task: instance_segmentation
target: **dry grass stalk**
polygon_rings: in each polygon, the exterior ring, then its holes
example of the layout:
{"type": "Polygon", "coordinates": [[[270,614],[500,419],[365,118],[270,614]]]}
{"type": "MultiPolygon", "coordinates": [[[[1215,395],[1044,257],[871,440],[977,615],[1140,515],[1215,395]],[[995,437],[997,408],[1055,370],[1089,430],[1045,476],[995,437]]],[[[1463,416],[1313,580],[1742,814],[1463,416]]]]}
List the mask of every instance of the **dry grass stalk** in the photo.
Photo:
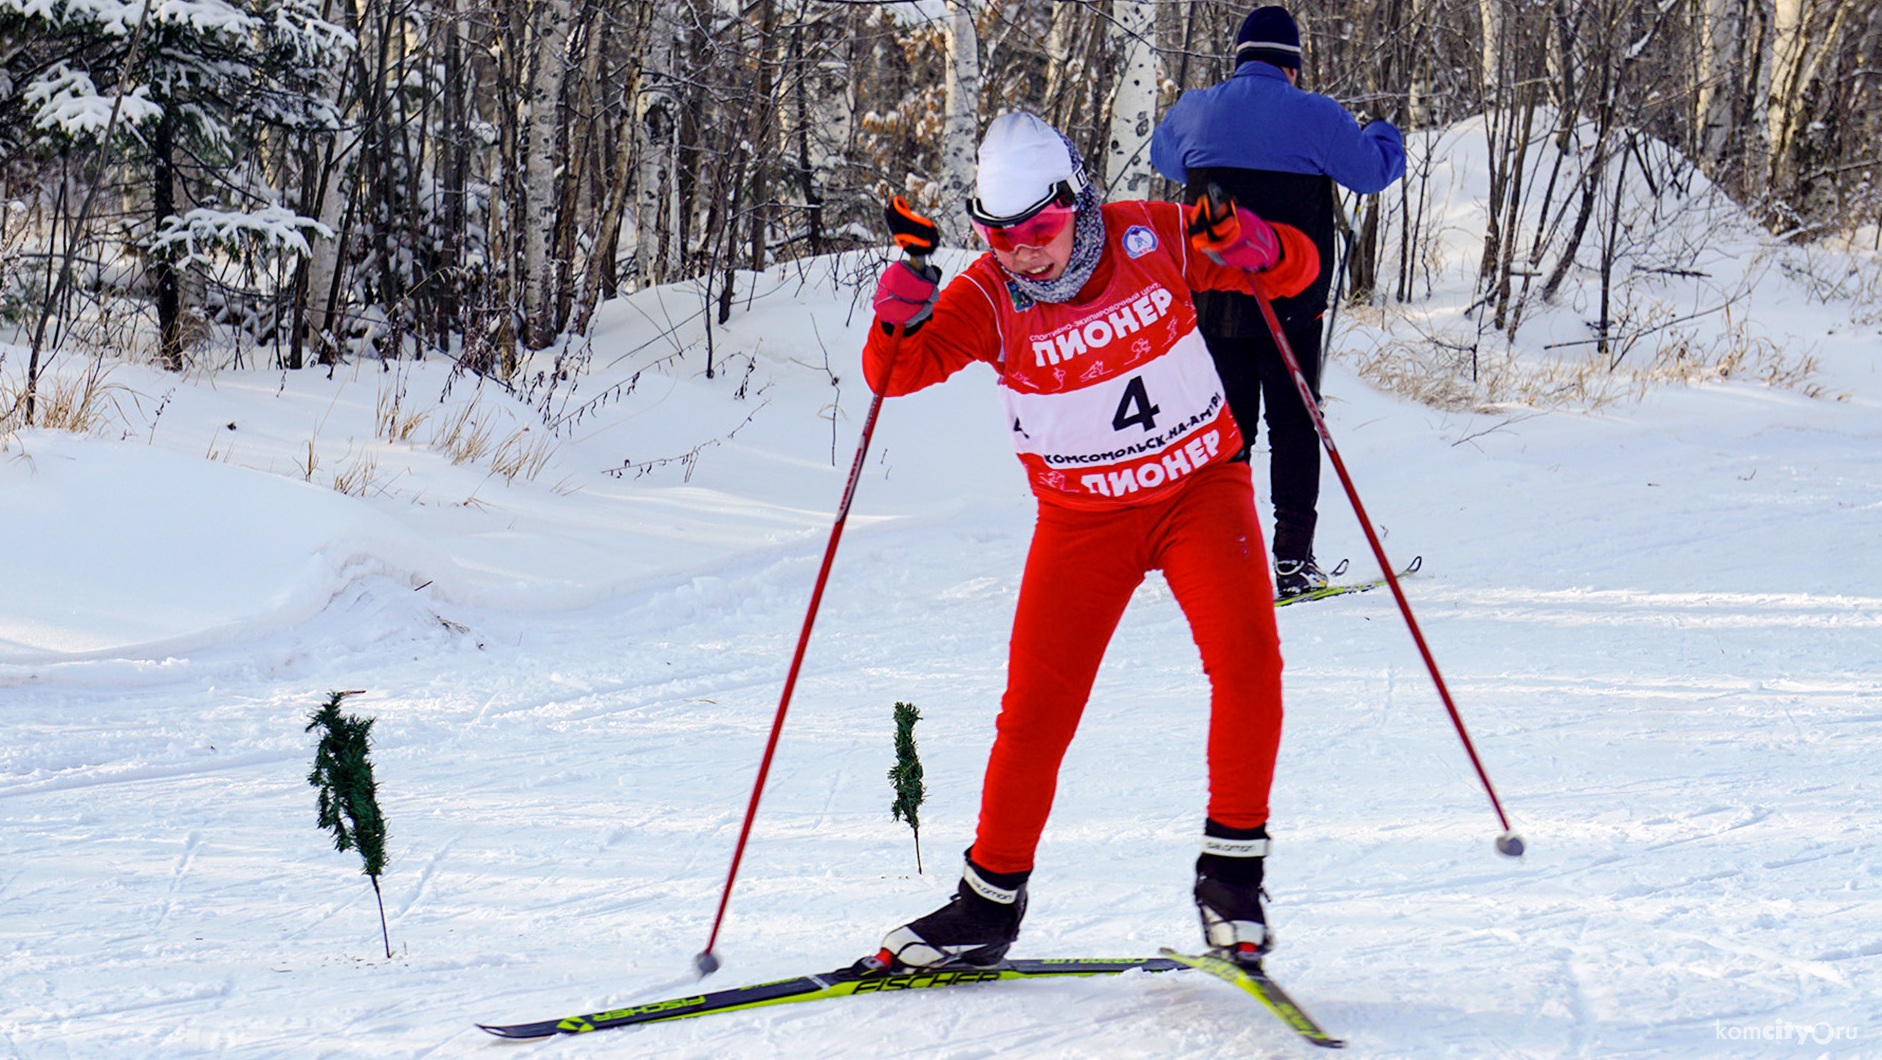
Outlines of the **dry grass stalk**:
{"type": "Polygon", "coordinates": [[[430,444],[457,464],[474,463],[491,451],[491,437],[493,430],[487,415],[480,413],[474,404],[468,404],[447,415],[433,432],[430,444]]]}
{"type": "Polygon", "coordinates": [[[314,439],[310,438],[306,444],[306,452],[304,460],[295,460],[295,466],[304,481],[312,482],[314,473],[319,466],[319,462],[314,439]]]}
{"type": "Polygon", "coordinates": [[[110,367],[95,359],[84,372],[73,375],[47,373],[41,375],[34,391],[33,423],[26,423],[26,388],[24,382],[0,379],[0,433],[9,433],[29,426],[87,435],[94,434],[111,421],[123,422],[126,418],[122,402],[131,393],[127,388],[108,381],[110,367]]]}
{"type": "Polygon", "coordinates": [[[1508,346],[1478,348],[1473,359],[1470,346],[1429,335],[1412,340],[1392,336],[1380,337],[1372,348],[1348,348],[1342,353],[1362,377],[1377,388],[1449,412],[1489,412],[1511,407],[1588,411],[1621,401],[1641,401],[1658,386],[1700,384],[1742,379],[1819,398],[1823,390],[1814,380],[1820,367],[1812,354],[1788,352],[1770,340],[1735,327],[1703,337],[1699,330],[1649,326],[1637,332],[1652,337],[1641,339],[1615,363],[1590,344],[1582,355],[1549,359],[1521,354],[1508,346]]]}
{"type": "Polygon", "coordinates": [[[364,497],[373,486],[377,477],[378,465],[376,456],[369,451],[359,453],[333,477],[332,488],[336,491],[349,496],[364,497]]]}
{"type": "Polygon", "coordinates": [[[380,390],[375,402],[375,432],[377,437],[390,443],[410,443],[415,439],[418,430],[429,418],[430,410],[415,410],[404,407],[405,395],[401,387],[385,387],[380,390]]]}
{"type": "Polygon", "coordinates": [[[533,481],[556,451],[558,443],[554,437],[546,433],[535,434],[526,426],[513,432],[498,442],[491,458],[492,467],[495,473],[503,476],[507,482],[512,482],[520,474],[527,481],[533,481]]]}

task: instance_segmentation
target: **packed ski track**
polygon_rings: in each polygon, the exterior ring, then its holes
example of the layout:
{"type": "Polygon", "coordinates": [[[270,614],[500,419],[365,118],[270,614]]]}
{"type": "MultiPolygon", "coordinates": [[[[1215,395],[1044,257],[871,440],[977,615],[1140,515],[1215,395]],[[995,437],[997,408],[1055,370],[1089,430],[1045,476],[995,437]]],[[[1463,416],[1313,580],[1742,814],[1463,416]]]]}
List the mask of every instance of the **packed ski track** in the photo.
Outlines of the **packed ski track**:
{"type": "MultiPolygon", "coordinates": [[[[842,294],[780,289],[719,338],[722,362],[707,380],[697,351],[650,369],[627,357],[671,305],[631,299],[598,332],[592,391],[642,371],[637,387],[575,422],[541,477],[507,483],[413,447],[380,446],[381,489],[356,499],[287,469],[311,430],[340,454],[373,438],[373,408],[392,379],[423,403],[464,384],[438,365],[345,367],[331,380],[250,370],[181,385],[128,369],[117,378],[169,409],[125,441],[22,433],[0,457],[8,625],[0,633],[0,1056],[75,1057],[1191,1057],[1301,1056],[1314,1052],[1241,993],[1197,972],[994,984],[763,1009],[514,1045],[473,1026],[568,1015],[843,967],[950,891],[972,829],[1032,512],[985,372],[885,406],[718,949],[725,968],[702,984],[689,971],[707,933],[867,400],[853,361],[861,324],[842,294]],[[394,957],[384,957],[370,884],[316,826],[307,715],[335,689],[370,718],[392,857],[383,884],[394,957]],[[889,817],[894,702],[921,707],[922,874],[908,827],[889,817]],[[312,418],[263,440],[226,424],[275,423],[290,405],[312,418]]],[[[1336,361],[1328,382],[1330,424],[1394,562],[1424,561],[1404,586],[1528,855],[1496,856],[1497,822],[1387,591],[1351,595],[1282,610],[1288,716],[1274,795],[1270,972],[1358,1057],[1882,1056],[1882,851],[1873,817],[1882,751],[1882,391],[1871,333],[1822,339],[1824,397],[1741,383],[1665,389],[1593,412],[1442,413],[1375,392],[1336,361]]],[[[1016,957],[1141,957],[1198,943],[1189,890],[1204,797],[1206,682],[1180,610],[1154,576],[1126,613],[1065,766],[1016,957]]],[[[1323,490],[1320,559],[1378,573],[1332,475],[1323,490]]]]}

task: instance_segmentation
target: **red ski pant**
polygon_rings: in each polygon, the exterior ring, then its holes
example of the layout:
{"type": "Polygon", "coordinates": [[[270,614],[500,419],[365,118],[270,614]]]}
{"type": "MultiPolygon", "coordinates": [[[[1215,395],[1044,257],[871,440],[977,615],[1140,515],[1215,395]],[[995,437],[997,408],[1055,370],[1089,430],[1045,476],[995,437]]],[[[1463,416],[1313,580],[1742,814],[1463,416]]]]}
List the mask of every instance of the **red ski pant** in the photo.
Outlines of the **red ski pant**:
{"type": "Polygon", "coordinates": [[[1281,660],[1270,582],[1248,464],[1228,463],[1205,468],[1171,499],[1140,507],[1088,512],[1042,502],[1019,595],[1010,649],[1008,682],[984,784],[978,831],[970,853],[977,864],[996,873],[1029,870],[1055,794],[1059,767],[1080,720],[1104,652],[1131,595],[1149,570],[1161,569],[1188,620],[1212,689],[1208,739],[1209,817],[1232,828],[1264,825],[1282,723],[1281,660]]]}

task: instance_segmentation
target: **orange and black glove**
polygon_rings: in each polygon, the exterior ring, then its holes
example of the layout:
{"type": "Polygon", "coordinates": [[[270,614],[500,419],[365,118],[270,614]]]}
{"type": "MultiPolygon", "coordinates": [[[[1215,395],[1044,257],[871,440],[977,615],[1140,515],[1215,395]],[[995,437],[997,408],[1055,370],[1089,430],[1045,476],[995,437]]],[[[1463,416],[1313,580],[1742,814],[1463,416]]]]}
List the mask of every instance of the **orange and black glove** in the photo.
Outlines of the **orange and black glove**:
{"type": "Polygon", "coordinates": [[[887,266],[880,279],[872,303],[877,319],[885,325],[901,325],[906,335],[928,319],[938,298],[940,271],[926,260],[939,245],[939,229],[932,221],[916,213],[902,197],[896,196],[885,208],[885,216],[895,240],[908,256],[887,266]]]}
{"type": "Polygon", "coordinates": [[[938,248],[940,237],[938,227],[930,219],[918,214],[901,196],[896,196],[885,207],[885,218],[896,243],[908,256],[926,258],[938,248]]]}
{"type": "Polygon", "coordinates": [[[1192,246],[1219,264],[1255,272],[1264,271],[1279,263],[1282,257],[1281,241],[1270,224],[1251,211],[1238,206],[1218,187],[1212,184],[1201,198],[1185,208],[1186,231],[1192,246]]]}

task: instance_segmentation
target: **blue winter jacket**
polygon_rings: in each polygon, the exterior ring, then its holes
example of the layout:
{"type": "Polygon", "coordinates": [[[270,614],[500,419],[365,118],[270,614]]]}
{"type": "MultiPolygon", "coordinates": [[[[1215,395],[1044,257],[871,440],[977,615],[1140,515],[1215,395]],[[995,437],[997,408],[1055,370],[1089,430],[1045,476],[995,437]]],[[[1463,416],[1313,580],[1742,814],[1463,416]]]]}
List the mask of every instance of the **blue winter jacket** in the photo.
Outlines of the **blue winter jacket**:
{"type": "Polygon", "coordinates": [[[1224,167],[1328,176],[1353,191],[1368,195],[1383,189],[1404,175],[1405,157],[1400,131],[1388,122],[1375,120],[1362,129],[1340,104],[1326,96],[1301,90],[1290,84],[1284,70],[1265,61],[1253,60],[1240,64],[1233,76],[1217,85],[1185,92],[1154,131],[1150,159],[1160,174],[1177,183],[1187,183],[1189,168],[1224,167]]]}
{"type": "MultiPolygon", "coordinates": [[[[1185,185],[1185,201],[1195,201],[1213,184],[1265,219],[1299,228],[1319,249],[1321,271],[1315,282],[1297,295],[1273,300],[1282,325],[1292,334],[1313,325],[1326,308],[1335,266],[1335,182],[1363,194],[1377,193],[1404,175],[1405,159],[1401,134],[1392,124],[1377,120],[1363,128],[1332,98],[1294,88],[1282,69],[1261,60],[1243,62],[1228,81],[1184,93],[1153,132],[1151,162],[1165,177],[1185,185]]],[[[1228,292],[1197,292],[1195,299],[1204,335],[1243,336],[1266,334],[1266,326],[1252,298],[1228,292]]]]}

